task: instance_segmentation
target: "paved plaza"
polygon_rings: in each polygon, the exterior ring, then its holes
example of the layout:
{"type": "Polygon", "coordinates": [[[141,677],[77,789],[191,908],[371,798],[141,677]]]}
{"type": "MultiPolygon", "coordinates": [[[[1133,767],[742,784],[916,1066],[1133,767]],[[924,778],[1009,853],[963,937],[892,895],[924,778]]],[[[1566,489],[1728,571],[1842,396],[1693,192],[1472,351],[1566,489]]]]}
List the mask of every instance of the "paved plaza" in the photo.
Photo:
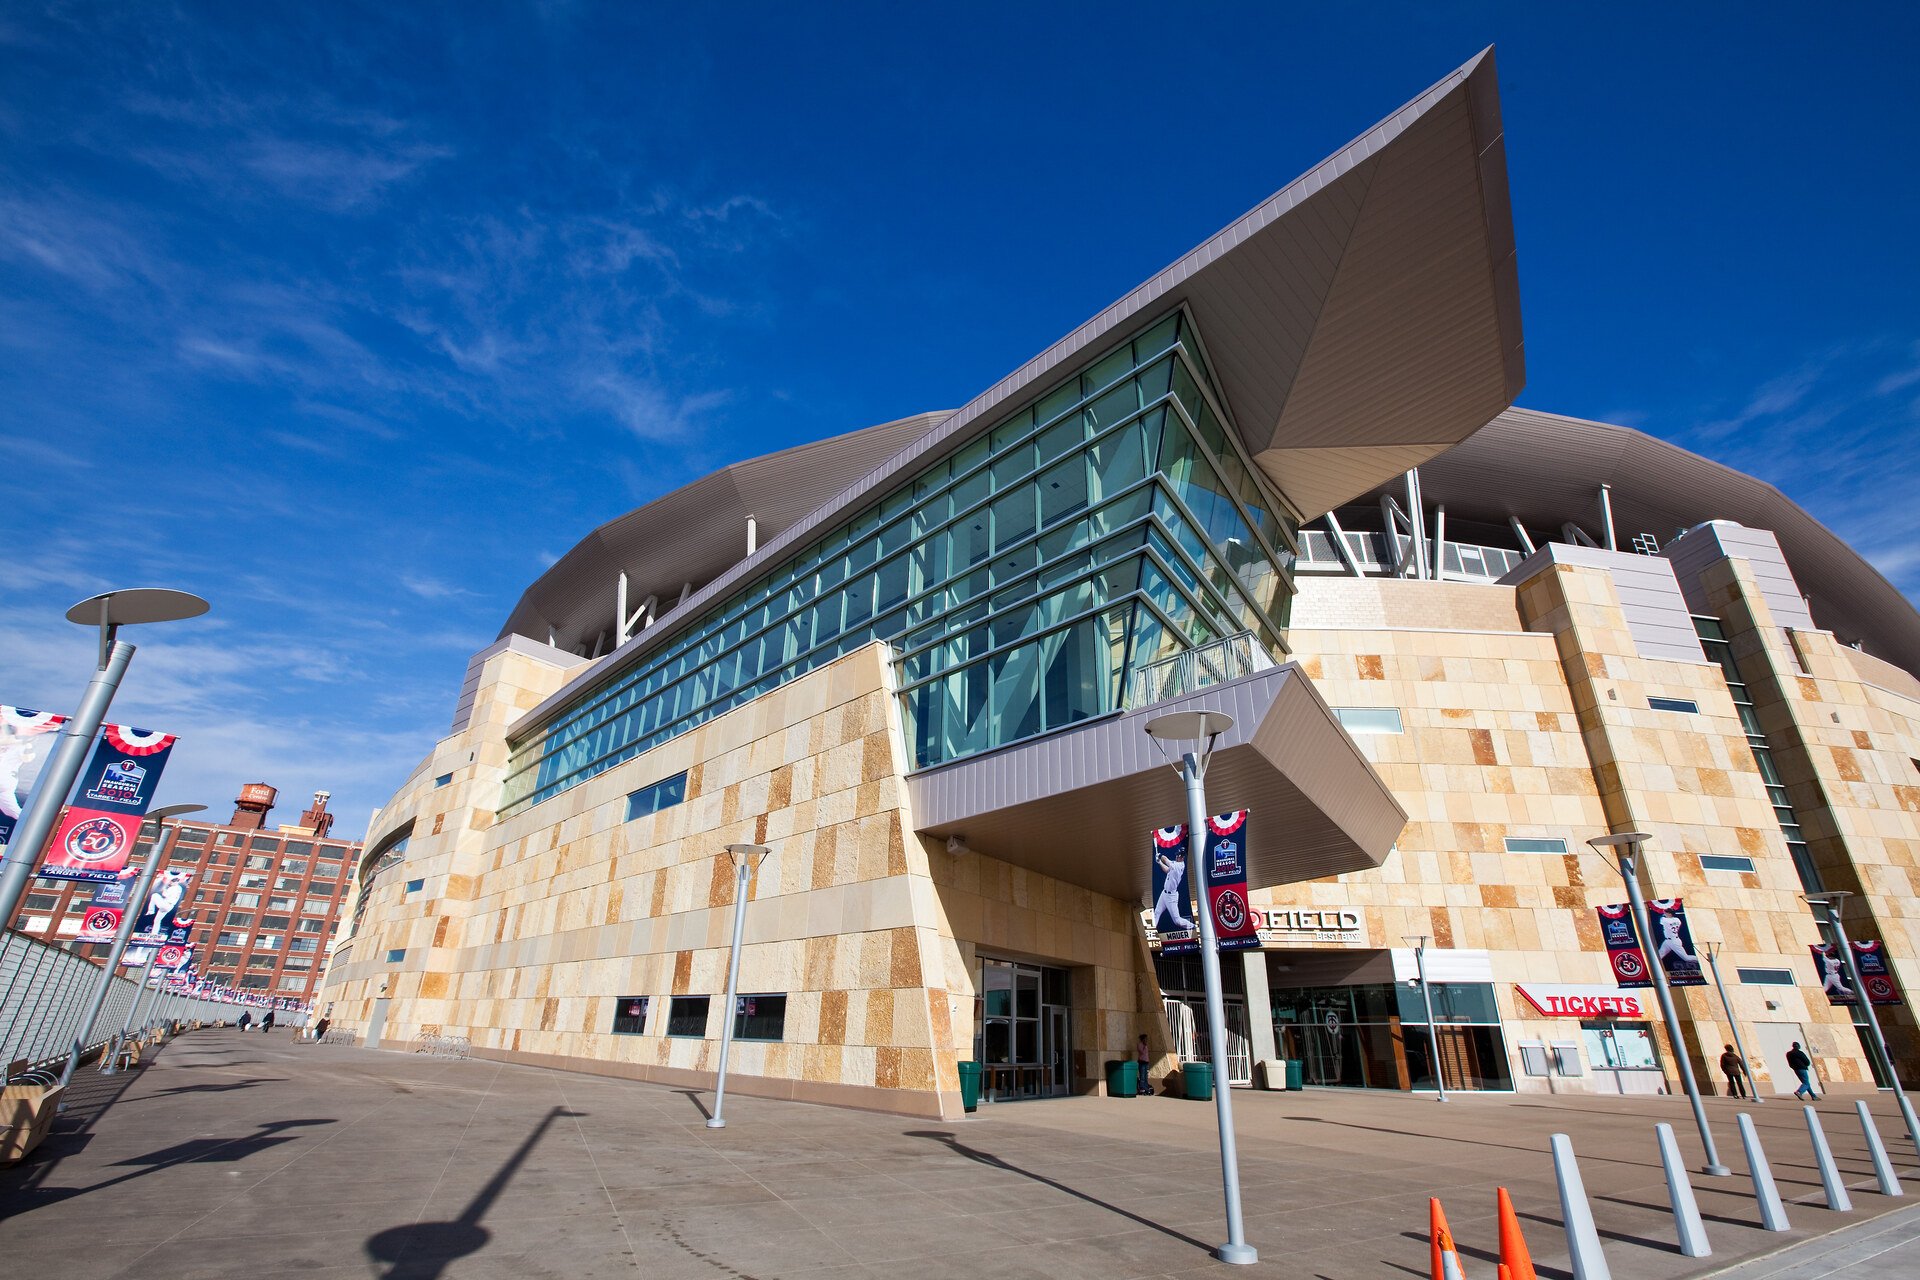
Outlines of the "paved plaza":
{"type": "MultiPolygon", "coordinates": [[[[16,1271],[80,1280],[121,1276],[619,1276],[729,1280],[991,1277],[1123,1278],[1230,1274],[1206,1252],[1223,1234],[1211,1106],[1178,1099],[1072,1099],[984,1108],[978,1119],[939,1123],[742,1097],[731,1098],[724,1132],[703,1126],[711,1095],[542,1069],[293,1042],[288,1036],[213,1030],[188,1034],[138,1072],[108,1079],[86,1070],[64,1128],[25,1164],[0,1174],[0,1252],[16,1271]]],[[[1876,1192],[1850,1102],[1820,1108],[1857,1208],[1843,1215],[1822,1208],[1801,1108],[1778,1101],[1754,1109],[1794,1230],[1764,1234],[1747,1179],[1697,1179],[1714,1258],[1689,1261],[1675,1251],[1652,1125],[1669,1120],[1692,1153],[1685,1104],[1669,1098],[1423,1097],[1312,1090],[1304,1094],[1236,1094],[1251,1238],[1263,1260],[1250,1274],[1341,1278],[1427,1275],[1427,1197],[1441,1196],[1471,1275],[1492,1275],[1495,1185],[1511,1190],[1542,1277],[1570,1276],[1546,1140],[1551,1131],[1572,1134],[1614,1277],[1696,1277],[1770,1254],[1729,1274],[1748,1280],[1914,1274],[1920,1255],[1920,1220],[1876,1192]],[[1782,1255],[1776,1250],[1839,1228],[1842,1233],[1782,1255]]],[[[1724,1159],[1745,1174],[1730,1100],[1710,1103],[1724,1159]]],[[[1873,1104],[1901,1172],[1915,1174],[1914,1156],[1884,1099],[1873,1104]]]]}

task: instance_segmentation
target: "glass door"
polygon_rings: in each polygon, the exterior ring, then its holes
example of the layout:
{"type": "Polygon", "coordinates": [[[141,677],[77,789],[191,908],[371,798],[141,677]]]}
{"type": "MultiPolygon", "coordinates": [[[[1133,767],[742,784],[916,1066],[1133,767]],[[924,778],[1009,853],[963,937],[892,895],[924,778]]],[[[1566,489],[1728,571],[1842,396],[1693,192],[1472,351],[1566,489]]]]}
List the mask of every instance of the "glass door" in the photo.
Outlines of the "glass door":
{"type": "Polygon", "coordinates": [[[983,1065],[983,1101],[1003,1101],[1051,1096],[1071,1091],[1066,971],[983,956],[980,969],[976,1057],[983,1065]]]}

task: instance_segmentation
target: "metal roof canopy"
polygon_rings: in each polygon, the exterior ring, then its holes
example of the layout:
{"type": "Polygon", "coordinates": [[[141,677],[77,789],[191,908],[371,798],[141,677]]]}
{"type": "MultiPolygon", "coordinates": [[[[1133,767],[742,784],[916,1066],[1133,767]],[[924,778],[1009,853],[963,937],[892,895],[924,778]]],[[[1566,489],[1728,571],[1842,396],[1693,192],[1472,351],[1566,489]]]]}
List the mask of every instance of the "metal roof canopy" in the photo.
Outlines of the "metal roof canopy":
{"type": "Polygon", "coordinates": [[[975,852],[1126,901],[1142,901],[1148,893],[1150,831],[1186,821],[1184,784],[1144,726],[1169,712],[1226,711],[1236,723],[1219,737],[1206,769],[1206,796],[1211,812],[1250,809],[1247,867],[1250,887],[1258,889],[1379,867],[1404,827],[1407,816],[1296,664],[1287,664],[1183,697],[1004,750],[913,775],[908,782],[920,835],[959,838],[975,852]]]}
{"type": "MultiPolygon", "coordinates": [[[[1861,640],[1873,654],[1920,674],[1920,612],[1887,578],[1826,527],[1771,484],[1635,429],[1514,407],[1502,413],[1465,442],[1419,467],[1424,503],[1446,505],[1450,519],[1519,520],[1539,539],[1558,541],[1561,523],[1572,521],[1600,540],[1599,485],[1607,483],[1620,547],[1629,549],[1636,533],[1652,533],[1665,547],[1677,532],[1716,519],[1773,532],[1818,625],[1846,641],[1861,640]]],[[[1375,492],[1402,493],[1396,482],[1388,482],[1375,492]]]]}
{"type": "Polygon", "coordinates": [[[1314,517],[1460,442],[1510,404],[1525,381],[1518,284],[1493,52],[1491,46],[1298,179],[1026,363],[695,593],[687,604],[528,712],[508,732],[515,739],[533,730],[588,683],[607,679],[710,604],[941,454],[958,448],[1114,342],[1182,304],[1189,306],[1236,427],[1257,463],[1307,519],[1314,517]]]}

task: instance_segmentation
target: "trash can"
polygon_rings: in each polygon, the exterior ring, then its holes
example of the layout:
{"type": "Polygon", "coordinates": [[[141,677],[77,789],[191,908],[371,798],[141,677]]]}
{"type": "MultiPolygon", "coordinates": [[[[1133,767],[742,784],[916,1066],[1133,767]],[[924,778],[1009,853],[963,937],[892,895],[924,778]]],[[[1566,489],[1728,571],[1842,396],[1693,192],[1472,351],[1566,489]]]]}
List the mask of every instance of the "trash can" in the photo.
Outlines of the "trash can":
{"type": "Polygon", "coordinates": [[[1194,1100],[1207,1101],[1212,1099],[1213,1087],[1213,1069],[1210,1063],[1202,1061],[1192,1061],[1181,1064],[1186,1097],[1194,1100]]]}
{"type": "Polygon", "coordinates": [[[1272,1059],[1259,1062],[1256,1078],[1259,1088],[1268,1091],[1282,1091],[1286,1089],[1285,1060],[1272,1059]]]}
{"type": "Polygon", "coordinates": [[[1298,1091],[1304,1089],[1304,1063],[1300,1060],[1286,1060],[1286,1088],[1291,1091],[1298,1091]]]}
{"type": "Polygon", "coordinates": [[[1138,1063],[1134,1060],[1111,1060],[1106,1063],[1106,1081],[1108,1097],[1133,1097],[1137,1093],[1138,1079],[1138,1063]]]}
{"type": "Polygon", "coordinates": [[[981,1063],[972,1061],[958,1062],[957,1067],[964,1110],[968,1113],[976,1112],[980,1096],[983,1067],[981,1063]]]}

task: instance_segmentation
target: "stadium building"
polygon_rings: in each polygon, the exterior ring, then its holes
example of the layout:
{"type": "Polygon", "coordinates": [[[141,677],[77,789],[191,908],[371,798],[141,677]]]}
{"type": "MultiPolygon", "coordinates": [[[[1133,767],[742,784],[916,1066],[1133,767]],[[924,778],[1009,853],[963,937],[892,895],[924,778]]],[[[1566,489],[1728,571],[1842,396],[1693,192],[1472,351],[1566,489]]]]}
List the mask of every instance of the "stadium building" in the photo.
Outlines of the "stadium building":
{"type": "MultiPolygon", "coordinates": [[[[1213,810],[1250,810],[1246,855],[1261,947],[1224,958],[1234,1082],[1266,1059],[1299,1061],[1308,1084],[1431,1088],[1435,1054],[1450,1088],[1625,1092],[1673,1087],[1673,1050],[1644,1006],[1618,997],[1595,909],[1626,896],[1590,838],[1645,829],[1647,895],[1685,898],[1696,947],[1713,948],[1762,1088],[1791,1090],[1785,1046],[1799,1039],[1833,1086],[1870,1088],[1875,1066],[1847,1011],[1826,1002],[1808,947],[1824,939],[1802,893],[1847,889],[1850,935],[1881,941],[1904,988],[1919,982],[1920,614],[1861,558],[1771,487],[1635,431],[1510,407],[1524,382],[1518,282],[1492,52],[1487,51],[959,409],[903,419],[731,466],[598,528],[533,584],[467,672],[450,730],[374,819],[321,999],[372,1043],[466,1034],[478,1055],[695,1086],[712,1083],[723,1016],[735,1017],[734,1089],[929,1115],[958,1112],[957,1063],[982,1061],[991,1100],[1093,1091],[1144,1030],[1163,1074],[1196,1053],[1197,964],[1159,951],[1145,919],[1152,829],[1184,818],[1181,783],[1142,725],[1170,709],[1227,710],[1206,785],[1213,810]],[[736,842],[769,846],[750,883],[739,1008],[722,1011],[736,842]],[[1410,979],[1422,937],[1438,1033],[1410,979]]],[[[1676,993],[1701,1073],[1733,1037],[1712,986],[1676,993]]],[[[1896,1057],[1915,1058],[1911,1013],[1883,1008],[1896,1057]]]]}

